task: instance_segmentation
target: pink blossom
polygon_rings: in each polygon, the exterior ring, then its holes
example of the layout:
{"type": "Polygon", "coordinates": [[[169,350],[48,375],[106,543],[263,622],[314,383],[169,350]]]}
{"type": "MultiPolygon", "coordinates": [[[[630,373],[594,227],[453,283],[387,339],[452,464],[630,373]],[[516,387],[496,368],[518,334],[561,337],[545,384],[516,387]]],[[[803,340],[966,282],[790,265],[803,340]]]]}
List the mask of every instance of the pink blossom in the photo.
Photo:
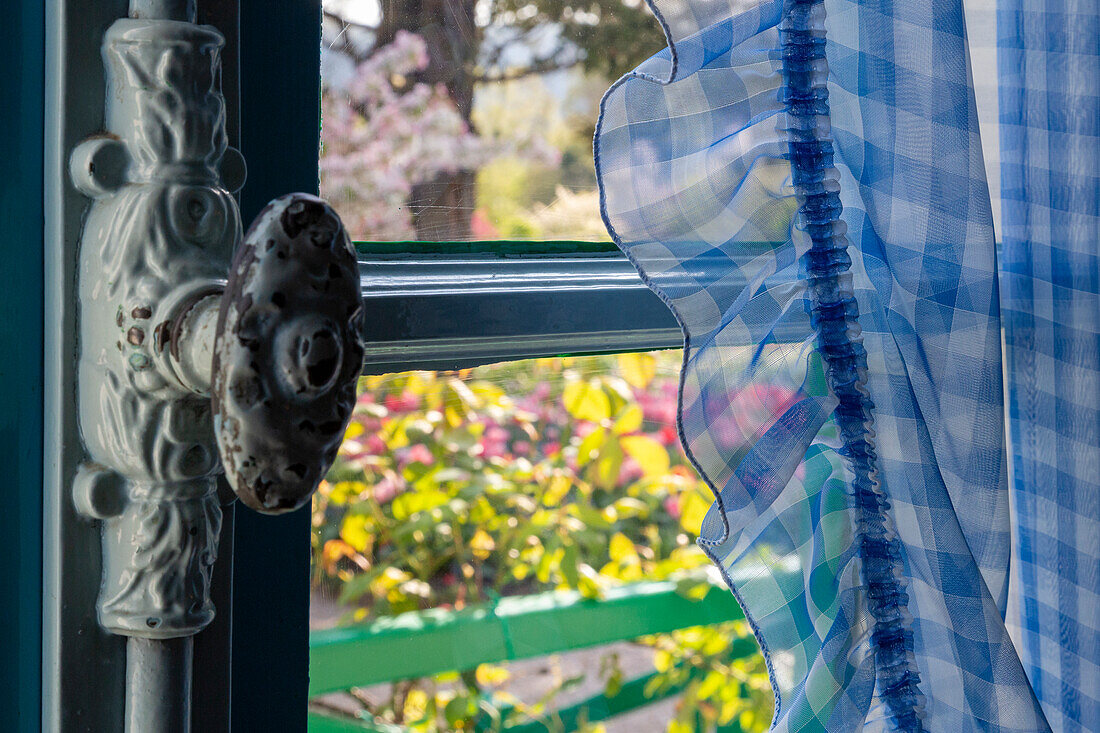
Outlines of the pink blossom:
{"type": "Polygon", "coordinates": [[[372,491],[374,499],[380,504],[384,505],[391,501],[403,490],[393,478],[386,476],[374,484],[372,491]]]}
{"type": "MultiPolygon", "coordinates": [[[[556,160],[561,153],[547,142],[541,128],[495,139],[475,135],[458,111],[445,86],[413,81],[429,62],[427,47],[421,36],[400,30],[390,44],[374,49],[370,56],[357,66],[352,79],[340,89],[325,85],[322,96],[322,144],[320,167],[322,194],[333,203],[353,237],[380,240],[408,239],[416,236],[407,200],[414,185],[429,182],[442,173],[479,169],[496,156],[514,156],[533,161],[556,160]]],[[[497,238],[483,212],[475,212],[472,224],[476,238],[497,238]]]]}
{"type": "Polygon", "coordinates": [[[367,453],[377,456],[385,454],[388,449],[384,440],[377,433],[372,433],[367,437],[365,446],[367,453]]]}
{"type": "Polygon", "coordinates": [[[626,457],[621,464],[620,471],[617,479],[618,485],[623,486],[634,482],[643,476],[644,472],[640,465],[632,458],[626,457]]]}
{"type": "Polygon", "coordinates": [[[798,400],[799,393],[779,385],[763,383],[750,385],[726,396],[713,398],[709,404],[711,432],[715,435],[720,448],[738,449],[755,436],[764,432],[798,400]]]}
{"type": "Polygon", "coordinates": [[[576,424],[574,428],[574,433],[582,439],[586,437],[599,427],[594,423],[586,421],[581,421],[576,424]]]}
{"type": "Polygon", "coordinates": [[[672,517],[678,519],[681,514],[680,500],[678,495],[670,495],[664,499],[663,505],[667,513],[672,517]]]}
{"type": "Polygon", "coordinates": [[[406,390],[400,395],[387,395],[384,401],[385,407],[392,412],[405,412],[414,410],[418,408],[420,404],[420,397],[410,390],[406,390]]]}
{"type": "Polygon", "coordinates": [[[476,209],[471,216],[470,228],[472,237],[476,240],[493,240],[501,238],[499,232],[492,224],[486,212],[482,209],[476,209]]]}
{"type": "Polygon", "coordinates": [[[487,429],[483,435],[478,447],[480,455],[486,459],[498,458],[506,455],[507,441],[510,436],[508,432],[499,426],[494,425],[487,429]]]}
{"type": "Polygon", "coordinates": [[[429,465],[433,464],[435,459],[430,450],[424,444],[414,444],[407,450],[401,462],[403,466],[413,463],[420,463],[425,465],[429,465]]]}

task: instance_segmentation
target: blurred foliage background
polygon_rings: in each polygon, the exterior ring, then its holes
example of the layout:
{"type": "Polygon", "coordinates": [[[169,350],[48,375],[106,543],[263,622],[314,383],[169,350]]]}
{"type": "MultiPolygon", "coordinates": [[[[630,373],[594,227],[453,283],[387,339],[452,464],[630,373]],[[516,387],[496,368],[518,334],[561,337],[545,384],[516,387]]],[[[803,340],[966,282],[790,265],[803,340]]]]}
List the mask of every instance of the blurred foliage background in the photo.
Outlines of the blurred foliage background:
{"type": "Polygon", "coordinates": [[[643,0],[324,0],[321,193],[334,203],[355,239],[445,241],[503,239],[604,240],[608,237],[600,219],[591,146],[600,98],[611,82],[666,46],[660,27],[643,0]]]}
{"type": "MultiPolygon", "coordinates": [[[[315,592],[342,604],[341,624],[435,606],[458,609],[504,596],[567,588],[595,598],[610,586],[642,580],[672,579],[687,596],[707,588],[709,561],[693,542],[712,497],[682,454],[675,429],[678,352],[516,361],[452,373],[415,372],[363,378],[360,398],[339,459],[313,501],[315,592]]],[[[766,729],[772,714],[772,693],[762,658],[734,659],[731,642],[750,633],[743,621],[641,639],[659,672],[652,689],[692,679],[665,728],[672,732],[736,721],[747,731],[766,729]]],[[[578,680],[565,679],[540,700],[520,700],[508,693],[508,669],[484,665],[464,673],[400,683],[385,700],[363,700],[376,719],[426,731],[470,729],[488,711],[538,719],[553,707],[555,697],[578,680]]],[[[599,675],[609,695],[640,670],[622,669],[616,654],[607,653],[590,673],[599,675]]]]}
{"type": "MultiPolygon", "coordinates": [[[[709,562],[693,542],[712,497],[681,453],[675,428],[678,352],[524,361],[454,373],[417,372],[366,378],[339,460],[313,504],[314,607],[326,609],[324,623],[356,623],[413,609],[457,608],[510,596],[567,588],[595,598],[612,586],[641,580],[672,579],[687,596],[705,587],[709,562]]],[[[611,82],[666,46],[659,26],[643,0],[324,0],[321,191],[337,208],[354,239],[455,241],[505,239],[608,240],[599,211],[591,144],[600,98],[611,82]]],[[[383,696],[353,693],[377,721],[422,731],[465,730],[502,714],[544,721],[562,696],[597,677],[607,693],[655,667],[654,691],[690,680],[674,709],[647,730],[690,731],[736,721],[745,731],[764,730],[772,717],[772,694],[761,656],[735,660],[730,642],[750,634],[743,621],[636,640],[647,651],[648,669],[635,669],[637,656],[605,649],[581,676],[560,675],[538,699],[518,698],[510,667],[483,666],[438,677],[397,682],[383,696]]]]}

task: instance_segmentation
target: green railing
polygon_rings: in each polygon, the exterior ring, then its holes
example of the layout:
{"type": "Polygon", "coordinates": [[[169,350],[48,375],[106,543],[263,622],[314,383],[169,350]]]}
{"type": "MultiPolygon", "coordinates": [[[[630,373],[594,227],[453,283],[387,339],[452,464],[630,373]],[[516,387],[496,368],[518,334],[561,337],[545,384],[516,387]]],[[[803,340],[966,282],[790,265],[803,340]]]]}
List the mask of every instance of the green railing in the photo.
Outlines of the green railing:
{"type": "MultiPolygon", "coordinates": [[[[709,625],[744,618],[740,608],[728,590],[714,585],[699,599],[678,594],[675,581],[637,583],[609,590],[600,599],[585,599],[575,592],[551,592],[529,596],[504,598],[495,603],[457,611],[435,610],[407,613],[358,626],[314,632],[310,641],[310,696],[398,680],[472,669],[483,663],[497,663],[552,654],[696,626],[709,625]]],[[[615,696],[598,695],[551,714],[555,730],[574,731],[582,720],[596,722],[679,693],[683,687],[665,687],[656,695],[646,696],[646,686],[656,673],[626,682],[615,696]]],[[[396,727],[310,710],[309,727],[310,733],[338,733],[344,731],[399,731],[396,727]]],[[[503,727],[510,733],[545,733],[550,726],[536,720],[503,727]]],[[[755,640],[748,636],[734,643],[734,656],[747,656],[758,652],[755,640]]]]}

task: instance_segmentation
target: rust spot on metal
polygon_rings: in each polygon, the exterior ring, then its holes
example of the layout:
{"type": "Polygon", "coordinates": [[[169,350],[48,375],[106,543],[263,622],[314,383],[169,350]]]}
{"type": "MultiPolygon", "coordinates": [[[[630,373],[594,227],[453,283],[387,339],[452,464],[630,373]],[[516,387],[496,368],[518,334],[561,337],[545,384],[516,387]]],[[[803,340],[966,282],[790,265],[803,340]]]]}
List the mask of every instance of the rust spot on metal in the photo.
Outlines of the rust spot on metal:
{"type": "Polygon", "coordinates": [[[151,318],[152,310],[146,306],[139,306],[132,309],[131,314],[131,318],[142,320],[151,318]]]}
{"type": "Polygon", "coordinates": [[[139,346],[144,342],[145,336],[145,331],[135,325],[129,329],[127,333],[127,339],[129,343],[135,346],[139,346]]]}
{"type": "Polygon", "coordinates": [[[116,316],[116,323],[119,328],[123,327],[125,318],[123,308],[120,306],[117,311],[116,316]]]}
{"type": "Polygon", "coordinates": [[[153,347],[156,353],[162,353],[167,341],[170,328],[170,324],[168,321],[164,321],[156,326],[154,330],[154,338],[153,347]]]}

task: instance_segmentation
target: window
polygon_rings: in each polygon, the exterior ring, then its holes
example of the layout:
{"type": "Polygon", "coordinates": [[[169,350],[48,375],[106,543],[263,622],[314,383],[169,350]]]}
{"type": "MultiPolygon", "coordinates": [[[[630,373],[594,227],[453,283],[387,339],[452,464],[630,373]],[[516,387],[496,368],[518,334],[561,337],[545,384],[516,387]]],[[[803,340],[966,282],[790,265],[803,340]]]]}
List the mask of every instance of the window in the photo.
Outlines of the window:
{"type": "Polygon", "coordinates": [[[367,240],[466,241],[511,239],[607,241],[607,234],[600,218],[591,147],[599,100],[610,82],[665,45],[660,30],[644,3],[624,3],[618,0],[582,4],[504,0],[458,0],[442,4],[417,0],[330,0],[326,2],[322,51],[323,113],[322,193],[342,212],[353,238],[367,240]]]}
{"type": "Polygon", "coordinates": [[[453,2],[440,15],[429,2],[328,0],[323,24],[321,193],[338,208],[358,246],[367,312],[367,352],[359,404],[340,459],[315,499],[313,515],[311,725],[320,730],[336,721],[426,729],[574,730],[606,717],[608,730],[704,729],[718,720],[750,730],[767,726],[773,703],[762,660],[732,596],[715,585],[693,540],[711,495],[681,454],[675,431],[675,401],[682,335],[676,321],[609,240],[600,215],[590,146],[600,96],[613,80],[665,45],[645,3],[453,2]]]}

